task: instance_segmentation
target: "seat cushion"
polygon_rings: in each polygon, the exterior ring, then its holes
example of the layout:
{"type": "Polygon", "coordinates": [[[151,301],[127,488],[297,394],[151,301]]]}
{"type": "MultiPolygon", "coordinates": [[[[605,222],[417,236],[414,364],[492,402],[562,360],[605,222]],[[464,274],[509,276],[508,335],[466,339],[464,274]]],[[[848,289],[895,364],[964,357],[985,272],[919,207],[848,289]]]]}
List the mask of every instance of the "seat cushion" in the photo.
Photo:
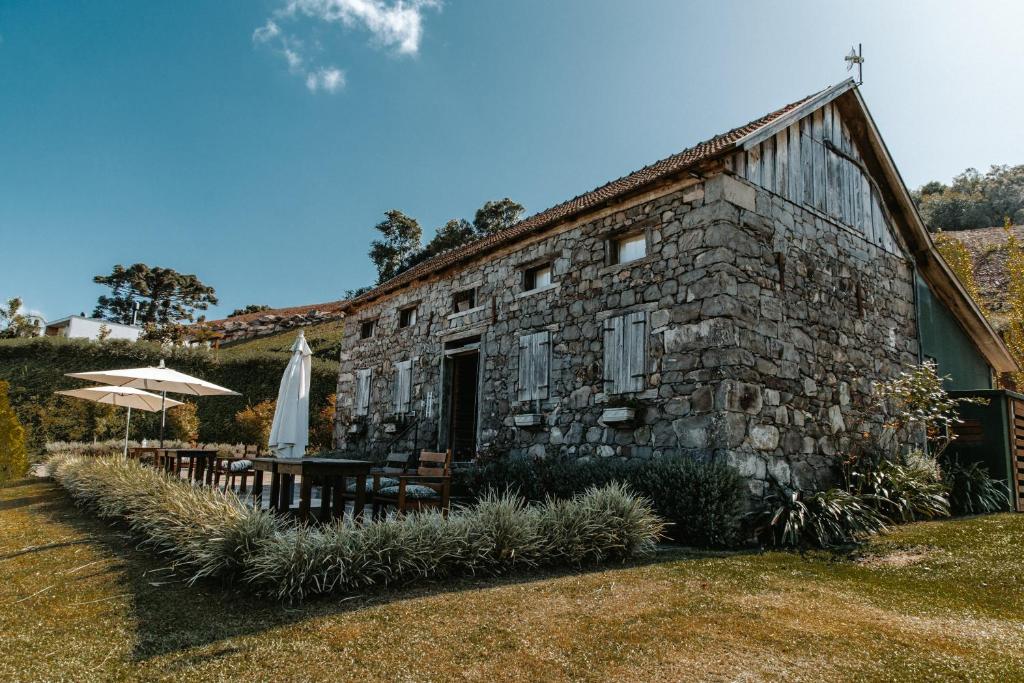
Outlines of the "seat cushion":
{"type": "Polygon", "coordinates": [[[229,468],[232,472],[239,472],[246,471],[252,468],[253,464],[251,460],[242,459],[236,460],[230,463],[229,468]]]}
{"type": "MultiPolygon", "coordinates": [[[[440,494],[432,488],[423,485],[413,484],[407,484],[405,490],[406,498],[415,499],[440,498],[440,494]]],[[[399,493],[399,485],[385,487],[380,489],[379,493],[384,496],[397,497],[399,493]]]]}
{"type": "MultiPolygon", "coordinates": [[[[398,480],[391,477],[385,477],[381,476],[379,480],[381,487],[393,487],[398,485],[398,480]]],[[[357,481],[353,479],[346,484],[346,492],[355,494],[357,481]]],[[[366,477],[365,491],[372,492],[374,480],[372,476],[366,477]]]]}

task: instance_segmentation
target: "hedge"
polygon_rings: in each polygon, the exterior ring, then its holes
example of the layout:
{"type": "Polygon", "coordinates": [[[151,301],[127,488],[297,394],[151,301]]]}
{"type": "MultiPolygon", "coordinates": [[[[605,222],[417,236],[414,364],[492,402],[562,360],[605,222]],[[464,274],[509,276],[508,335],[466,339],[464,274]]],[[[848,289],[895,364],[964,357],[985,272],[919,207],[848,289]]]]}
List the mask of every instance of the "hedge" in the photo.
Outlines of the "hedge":
{"type": "MultiPolygon", "coordinates": [[[[162,358],[170,367],[240,392],[240,397],[196,397],[200,422],[199,441],[232,443],[240,440],[233,416],[246,406],[268,399],[276,399],[281,377],[288,360],[287,353],[214,350],[202,348],[163,347],[156,343],[119,340],[93,341],[55,337],[0,341],[0,380],[9,381],[11,403],[28,433],[30,452],[39,453],[48,441],[88,441],[123,436],[125,411],[53,395],[56,390],[83,386],[83,381],[66,377],[64,373],[157,365],[162,358]]],[[[327,397],[336,391],[338,363],[314,357],[312,365],[310,411],[313,416],[326,405],[327,397]]],[[[158,434],[159,414],[132,413],[133,436],[158,434]]]]}

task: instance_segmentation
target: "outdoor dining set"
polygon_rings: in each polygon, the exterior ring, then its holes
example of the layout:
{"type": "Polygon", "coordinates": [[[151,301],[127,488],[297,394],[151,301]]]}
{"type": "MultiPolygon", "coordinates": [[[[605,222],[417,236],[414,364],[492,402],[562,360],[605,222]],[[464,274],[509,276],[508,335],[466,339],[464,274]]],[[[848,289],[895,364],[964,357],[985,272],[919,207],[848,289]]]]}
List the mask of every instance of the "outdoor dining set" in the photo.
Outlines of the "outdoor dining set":
{"type": "Polygon", "coordinates": [[[128,408],[123,455],[200,485],[236,490],[244,498],[250,497],[256,505],[263,505],[264,476],[269,477],[269,509],[280,514],[293,514],[305,522],[313,516],[324,522],[340,517],[351,502],[353,517],[361,517],[365,506],[371,503],[375,518],[391,507],[399,513],[430,508],[449,509],[452,451],[408,453],[391,453],[379,467],[368,460],[344,459],[322,456],[305,457],[309,428],[310,349],[300,330],[291,349],[292,353],[282,377],[268,443],[271,457],[262,457],[243,448],[241,453],[198,447],[164,447],[163,436],[166,410],[181,403],[167,397],[167,392],[195,396],[239,396],[238,392],[166,367],[163,361],[156,367],[69,373],[71,377],[93,381],[99,385],[56,392],[63,395],[128,408]],[[159,446],[128,447],[132,408],[161,413],[159,446]],[[320,491],[319,511],[313,511],[313,492],[320,491]],[[294,510],[295,484],[299,484],[298,506],[294,510]]]}
{"type": "Polygon", "coordinates": [[[451,451],[439,452],[420,451],[414,464],[413,453],[391,453],[380,466],[369,461],[315,456],[299,458],[259,457],[247,453],[237,454],[214,448],[170,448],[143,446],[129,448],[128,457],[197,484],[237,491],[239,496],[261,506],[265,490],[264,475],[269,475],[269,494],[268,509],[280,514],[292,515],[302,521],[316,520],[327,522],[344,516],[347,504],[351,504],[353,517],[361,517],[367,504],[372,506],[374,519],[393,507],[398,513],[431,508],[447,511],[450,503],[451,483],[451,451]],[[314,493],[319,488],[319,510],[313,510],[314,493]],[[297,507],[293,507],[296,481],[299,494],[297,507]]]}

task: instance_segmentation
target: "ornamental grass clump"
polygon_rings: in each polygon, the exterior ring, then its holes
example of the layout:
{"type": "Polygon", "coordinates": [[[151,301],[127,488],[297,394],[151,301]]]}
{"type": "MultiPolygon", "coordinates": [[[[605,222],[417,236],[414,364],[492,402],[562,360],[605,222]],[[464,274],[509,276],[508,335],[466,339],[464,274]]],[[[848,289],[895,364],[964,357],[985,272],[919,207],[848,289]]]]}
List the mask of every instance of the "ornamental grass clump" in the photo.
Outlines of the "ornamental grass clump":
{"type": "Polygon", "coordinates": [[[231,493],[225,493],[215,488],[199,487],[118,457],[69,457],[55,456],[47,464],[50,475],[68,491],[77,504],[108,520],[122,520],[141,538],[143,547],[150,547],[170,557],[175,567],[187,572],[193,581],[206,576],[225,576],[239,571],[246,563],[248,557],[263,540],[287,525],[267,512],[248,506],[231,493]]]}
{"type": "Polygon", "coordinates": [[[300,526],[250,506],[234,494],[196,485],[117,457],[56,456],[48,462],[49,471],[79,505],[108,520],[123,520],[142,541],[141,545],[170,557],[176,569],[187,573],[189,581],[210,577],[235,578],[263,594],[290,601],[333,592],[347,592],[456,575],[494,576],[521,569],[580,565],[635,558],[652,551],[665,526],[647,501],[619,483],[590,489],[571,498],[530,504],[514,492],[488,494],[472,506],[456,509],[446,516],[434,510],[360,524],[347,520],[323,526],[300,526]]]}

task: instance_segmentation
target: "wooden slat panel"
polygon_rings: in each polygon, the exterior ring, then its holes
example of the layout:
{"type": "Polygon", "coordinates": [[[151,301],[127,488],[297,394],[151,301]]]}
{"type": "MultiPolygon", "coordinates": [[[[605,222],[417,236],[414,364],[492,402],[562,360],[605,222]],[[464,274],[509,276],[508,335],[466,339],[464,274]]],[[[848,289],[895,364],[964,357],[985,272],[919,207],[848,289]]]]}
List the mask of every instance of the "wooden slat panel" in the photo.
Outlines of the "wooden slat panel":
{"type": "Polygon", "coordinates": [[[803,196],[802,203],[808,206],[814,206],[814,185],[813,162],[813,143],[811,137],[811,127],[809,118],[804,118],[799,122],[800,128],[800,156],[803,196]]]}
{"type": "Polygon", "coordinates": [[[620,391],[618,383],[621,372],[621,352],[623,341],[622,335],[623,317],[614,317],[605,320],[604,341],[604,374],[605,390],[610,393],[616,393],[620,391]]]}
{"type": "Polygon", "coordinates": [[[822,211],[826,211],[826,176],[824,152],[822,144],[823,128],[823,113],[820,109],[812,114],[811,120],[812,154],[814,198],[813,206],[822,211]]]}
{"type": "Polygon", "coordinates": [[[782,196],[788,196],[788,183],[789,179],[788,170],[789,153],[788,138],[788,129],[782,129],[775,137],[775,171],[774,175],[775,191],[782,196]]]}
{"type": "Polygon", "coordinates": [[[752,183],[760,185],[761,181],[761,146],[757,146],[747,151],[746,168],[746,177],[752,183]]]}
{"type": "Polygon", "coordinates": [[[356,403],[354,411],[356,415],[364,415],[368,414],[370,401],[370,391],[372,379],[372,369],[361,369],[356,372],[357,379],[356,394],[356,403]]]}
{"type": "Polygon", "coordinates": [[[762,150],[761,161],[761,184],[765,189],[775,192],[775,160],[774,138],[770,138],[760,145],[762,150]]]}
{"type": "Polygon", "coordinates": [[[626,315],[624,334],[626,339],[624,364],[626,368],[623,379],[628,391],[636,392],[643,390],[645,381],[646,369],[646,312],[640,311],[626,315]]]}
{"type": "Polygon", "coordinates": [[[800,125],[798,121],[788,128],[788,166],[787,197],[796,204],[803,202],[803,190],[800,148],[800,125]]]}

